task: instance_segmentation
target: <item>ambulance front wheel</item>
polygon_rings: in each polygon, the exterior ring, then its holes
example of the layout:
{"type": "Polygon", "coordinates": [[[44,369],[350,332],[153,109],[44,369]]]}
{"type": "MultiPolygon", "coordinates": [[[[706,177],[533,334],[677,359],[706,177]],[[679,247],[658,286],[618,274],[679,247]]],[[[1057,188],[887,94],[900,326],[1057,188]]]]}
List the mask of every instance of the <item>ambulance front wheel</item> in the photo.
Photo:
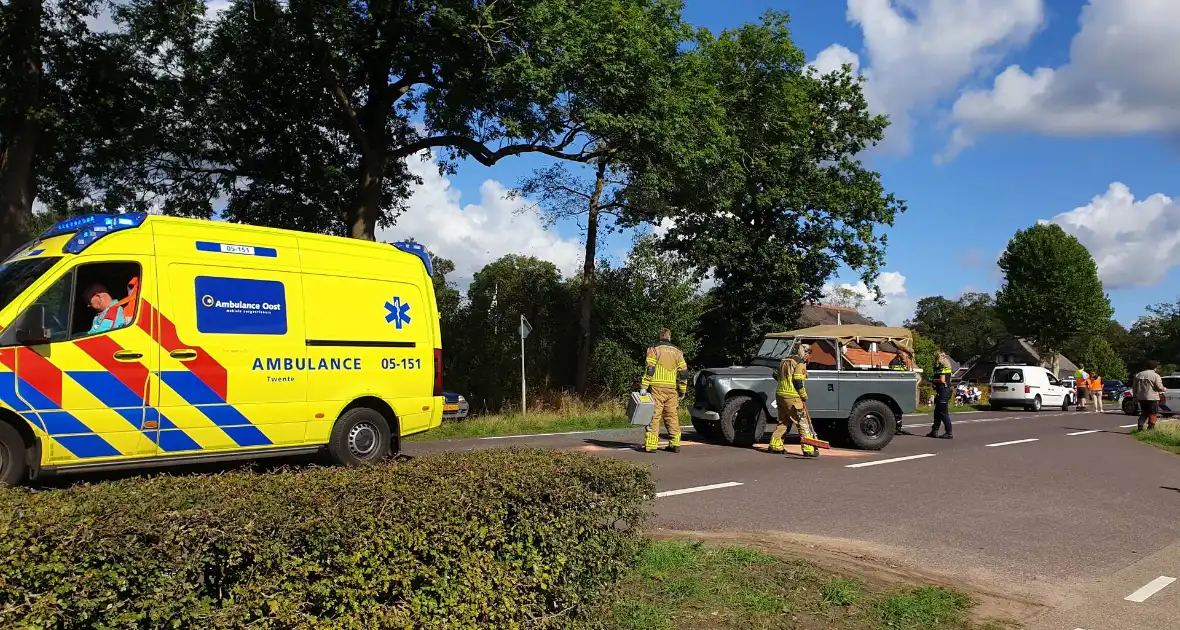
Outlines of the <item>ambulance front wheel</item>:
{"type": "Polygon", "coordinates": [[[348,411],[340,417],[333,428],[328,447],[330,457],[337,465],[354,466],[380,461],[390,453],[391,437],[389,426],[382,414],[373,409],[358,407],[348,411]]]}
{"type": "Polygon", "coordinates": [[[26,454],[25,443],[21,436],[15,428],[6,422],[0,420],[0,487],[16,486],[25,480],[27,469],[25,460],[26,454]]]}

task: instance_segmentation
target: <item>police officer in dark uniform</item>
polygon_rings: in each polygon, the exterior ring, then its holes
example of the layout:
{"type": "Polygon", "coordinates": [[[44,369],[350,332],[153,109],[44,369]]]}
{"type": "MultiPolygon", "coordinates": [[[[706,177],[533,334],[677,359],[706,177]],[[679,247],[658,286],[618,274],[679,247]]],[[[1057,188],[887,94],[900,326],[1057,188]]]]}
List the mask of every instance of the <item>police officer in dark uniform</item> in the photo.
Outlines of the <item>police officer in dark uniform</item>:
{"type": "Polygon", "coordinates": [[[935,388],[935,402],[933,426],[931,431],[926,437],[946,439],[953,439],[951,420],[949,410],[949,406],[951,395],[950,381],[952,373],[947,355],[940,352],[937,361],[932,380],[935,388]],[[939,436],[938,431],[940,424],[944,427],[944,432],[939,436]]]}

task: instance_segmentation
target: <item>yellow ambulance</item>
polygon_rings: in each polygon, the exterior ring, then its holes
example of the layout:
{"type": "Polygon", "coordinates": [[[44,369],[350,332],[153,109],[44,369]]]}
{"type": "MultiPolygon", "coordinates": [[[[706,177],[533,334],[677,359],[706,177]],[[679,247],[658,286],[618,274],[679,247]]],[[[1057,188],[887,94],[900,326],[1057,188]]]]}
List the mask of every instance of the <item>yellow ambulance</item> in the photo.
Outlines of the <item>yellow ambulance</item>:
{"type": "Polygon", "coordinates": [[[268,228],[138,214],[80,216],[60,222],[0,264],[0,485],[11,485],[42,473],[149,466],[325,452],[337,463],[352,466],[397,453],[401,437],[439,426],[443,411],[440,331],[429,254],[417,243],[385,244],[268,228]]]}

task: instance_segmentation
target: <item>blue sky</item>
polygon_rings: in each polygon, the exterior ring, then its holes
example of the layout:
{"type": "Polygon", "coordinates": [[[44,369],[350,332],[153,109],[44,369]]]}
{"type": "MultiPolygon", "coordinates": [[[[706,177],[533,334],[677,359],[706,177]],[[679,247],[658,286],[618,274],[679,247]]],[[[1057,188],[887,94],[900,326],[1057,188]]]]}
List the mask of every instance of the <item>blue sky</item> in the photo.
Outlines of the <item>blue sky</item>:
{"type": "MultiPolygon", "coordinates": [[[[1147,305],[1179,298],[1180,204],[1176,202],[1177,133],[1180,123],[1180,75],[1166,59],[1180,59],[1180,3],[1106,0],[828,0],[728,1],[686,0],[685,19],[715,31],[757,19],[769,7],[791,13],[795,40],[821,70],[847,60],[868,77],[870,105],[894,119],[884,145],[865,157],[881,173],[887,189],[908,201],[909,209],[888,231],[890,243],[881,283],[888,303],[865,309],[890,323],[899,323],[911,313],[915,300],[928,295],[955,297],[965,290],[995,291],[1001,279],[994,262],[1014,232],[1044,219],[1059,222],[1092,250],[1120,321],[1130,324],[1147,305]]],[[[570,274],[577,268],[579,230],[575,224],[560,224],[548,231],[518,202],[505,201],[501,193],[546,159],[532,157],[508,160],[492,168],[465,162],[457,175],[442,179],[425,164],[419,170],[426,180],[392,236],[411,233],[443,255],[459,261],[461,285],[481,265],[503,253],[525,253],[552,260],[570,274]]],[[[629,235],[607,238],[604,253],[626,251],[629,235]]],[[[852,282],[854,273],[836,282],[852,282]]]]}

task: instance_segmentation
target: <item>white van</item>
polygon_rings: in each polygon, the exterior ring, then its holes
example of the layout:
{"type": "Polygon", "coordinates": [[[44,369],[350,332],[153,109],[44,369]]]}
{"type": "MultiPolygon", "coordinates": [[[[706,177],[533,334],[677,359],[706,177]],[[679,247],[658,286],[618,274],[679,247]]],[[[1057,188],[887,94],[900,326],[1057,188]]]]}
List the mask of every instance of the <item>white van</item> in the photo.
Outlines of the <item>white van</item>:
{"type": "Polygon", "coordinates": [[[994,368],[990,380],[990,388],[989,403],[992,408],[998,410],[1007,407],[1021,407],[1035,412],[1044,407],[1060,407],[1063,411],[1073,404],[1074,393],[1047,369],[1038,366],[1018,365],[1001,365],[994,368]]]}

